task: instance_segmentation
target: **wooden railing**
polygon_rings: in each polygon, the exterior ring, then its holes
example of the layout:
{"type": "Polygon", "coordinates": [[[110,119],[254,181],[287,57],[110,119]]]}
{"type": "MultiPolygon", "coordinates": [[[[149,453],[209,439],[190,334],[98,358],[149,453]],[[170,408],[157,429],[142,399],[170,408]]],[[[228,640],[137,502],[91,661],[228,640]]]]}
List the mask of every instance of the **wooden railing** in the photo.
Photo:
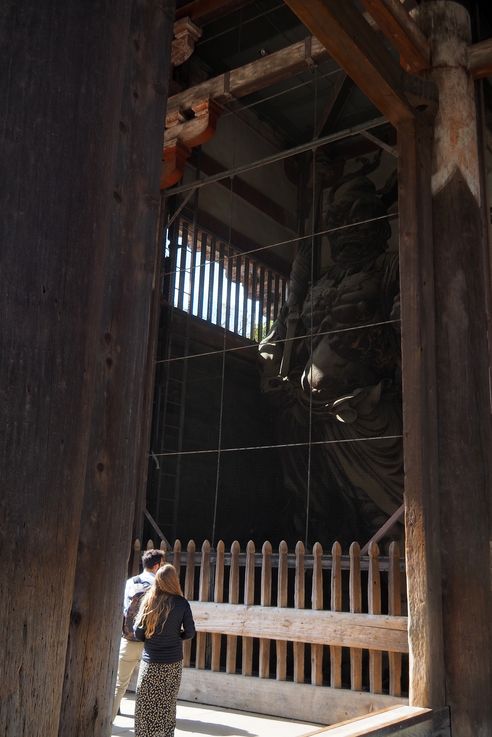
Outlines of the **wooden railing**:
{"type": "MultiPolygon", "coordinates": [[[[281,542],[277,551],[266,541],[259,552],[251,540],[243,551],[236,540],[227,552],[221,540],[213,550],[207,540],[198,552],[193,540],[183,549],[178,539],[171,551],[162,543],[166,558],[178,571],[186,598],[190,600],[197,628],[197,638],[191,643],[185,643],[184,658],[191,687],[200,689],[200,701],[208,697],[203,683],[209,678],[212,690],[227,688],[223,678],[235,676],[233,693],[240,699],[233,704],[238,708],[250,708],[240,695],[241,687],[237,674],[247,677],[249,695],[254,681],[263,690],[276,688],[287,694],[289,714],[327,723],[324,710],[317,720],[304,714],[301,702],[316,689],[330,695],[330,711],[343,717],[359,715],[362,701],[369,710],[406,702],[405,695],[407,679],[406,655],[408,648],[404,569],[397,543],[391,543],[388,557],[381,556],[376,542],[371,544],[367,556],[361,556],[359,543],[354,542],[345,556],[337,541],[326,555],[318,542],[309,553],[300,541],[290,554],[286,542],[281,542]],[[294,698],[289,690],[295,683],[297,691],[294,698]],[[338,694],[338,708],[332,706],[338,694]]],[[[134,550],[134,572],[138,570],[141,549],[137,540],[134,550]]],[[[261,712],[259,689],[250,707],[261,712]]],[[[285,703],[281,713],[287,716],[285,703]]]]}

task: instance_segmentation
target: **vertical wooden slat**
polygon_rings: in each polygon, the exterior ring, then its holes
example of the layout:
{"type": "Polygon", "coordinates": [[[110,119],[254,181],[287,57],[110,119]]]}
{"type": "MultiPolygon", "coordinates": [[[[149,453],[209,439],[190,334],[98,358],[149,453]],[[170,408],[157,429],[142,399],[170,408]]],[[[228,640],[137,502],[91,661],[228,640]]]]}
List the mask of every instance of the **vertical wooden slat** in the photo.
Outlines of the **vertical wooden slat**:
{"type": "MultiPolygon", "coordinates": [[[[368,606],[369,614],[381,614],[381,585],[379,567],[379,548],[377,543],[372,542],[369,547],[368,602],[368,606]]],[[[369,650],[369,688],[371,693],[382,693],[382,655],[381,651],[369,650]]]]}
{"type": "MultiPolygon", "coordinates": [[[[255,569],[255,544],[250,540],[247,545],[246,552],[246,561],[244,585],[244,604],[249,606],[254,604],[254,591],[255,569]]],[[[242,637],[242,675],[251,676],[252,672],[253,638],[249,637],[242,637]]]]}
{"type": "MultiPolygon", "coordinates": [[[[323,587],[322,560],[323,550],[321,544],[316,542],[313,547],[313,567],[312,590],[312,610],[319,610],[323,609],[323,587]]],[[[315,644],[311,646],[311,684],[321,686],[323,682],[323,645],[315,644]]]]}
{"type": "Polygon", "coordinates": [[[244,301],[242,319],[242,335],[247,338],[248,305],[249,293],[250,273],[249,275],[250,268],[250,264],[249,259],[245,256],[244,263],[244,277],[243,281],[244,295],[244,301]]]}
{"type": "MultiPolygon", "coordinates": [[[[204,540],[202,548],[199,583],[199,601],[208,601],[210,589],[210,550],[211,548],[209,540],[204,540]]],[[[195,667],[199,669],[205,669],[205,664],[206,640],[207,632],[198,632],[196,636],[196,658],[195,667]]]]}
{"type": "MultiPolygon", "coordinates": [[[[350,562],[349,591],[350,613],[360,613],[362,609],[361,582],[360,551],[360,546],[358,542],[352,542],[349,552],[350,562]]],[[[352,690],[362,691],[362,649],[358,648],[350,648],[350,681],[352,690]]]]}
{"type": "Polygon", "coordinates": [[[252,340],[257,340],[258,334],[258,298],[257,294],[258,288],[258,282],[257,275],[258,267],[253,261],[251,265],[252,271],[252,300],[251,321],[250,332],[248,337],[252,340]]]}
{"type": "Polygon", "coordinates": [[[139,539],[136,539],[133,546],[133,556],[131,568],[131,575],[134,576],[138,574],[140,568],[141,550],[141,543],[139,539]]]}
{"type": "MultiPolygon", "coordinates": [[[[234,541],[231,546],[231,560],[229,576],[229,594],[228,601],[232,604],[237,604],[239,600],[239,562],[240,546],[238,541],[234,541]]],[[[237,636],[231,635],[227,635],[226,668],[226,673],[236,673],[237,640],[237,636]]]]}
{"type": "MultiPolygon", "coordinates": [[[[242,280],[241,270],[242,268],[242,260],[239,254],[235,256],[235,275],[236,279],[235,284],[235,297],[234,320],[234,332],[238,333],[239,324],[240,304],[240,291],[242,280]]],[[[244,310],[245,298],[243,296],[242,306],[244,310]]]]}
{"type": "MultiPolygon", "coordinates": [[[[265,541],[262,548],[261,590],[261,595],[260,602],[261,606],[271,606],[272,570],[271,560],[272,552],[272,547],[270,541],[265,541]]],[[[261,638],[259,645],[259,674],[260,678],[268,678],[270,671],[270,639],[261,638]]]]}
{"type": "Polygon", "coordinates": [[[231,330],[230,322],[231,320],[231,297],[232,285],[233,263],[233,259],[234,255],[232,247],[228,246],[227,250],[228,254],[227,263],[227,281],[226,290],[225,313],[225,324],[226,330],[231,330]]]}
{"type": "Polygon", "coordinates": [[[279,312],[280,292],[279,275],[275,273],[274,290],[274,313],[273,317],[274,321],[277,317],[279,312]]]}
{"type": "Polygon", "coordinates": [[[287,299],[287,281],[286,279],[281,277],[280,281],[282,300],[282,305],[287,299]]]}
{"type": "Polygon", "coordinates": [[[205,273],[205,269],[207,245],[208,236],[206,232],[202,231],[200,241],[201,246],[200,249],[200,261],[199,278],[198,301],[196,313],[201,318],[203,318],[205,313],[204,306],[204,295],[205,273]]]}
{"type": "MultiPolygon", "coordinates": [[[[194,596],[195,561],[195,554],[196,546],[194,540],[189,540],[187,547],[187,554],[186,567],[185,582],[184,595],[186,599],[193,600],[194,596]]],[[[186,668],[190,666],[191,652],[191,640],[186,640],[183,644],[183,664],[186,668]]]]}
{"type": "MultiPolygon", "coordinates": [[[[217,543],[216,552],[215,580],[214,583],[214,602],[219,603],[223,603],[224,575],[224,553],[225,549],[224,542],[221,540],[217,543]]],[[[211,637],[212,646],[211,665],[211,671],[220,671],[221,641],[221,634],[213,633],[211,637]]]]}
{"type": "MultiPolygon", "coordinates": [[[[277,584],[277,607],[286,607],[288,603],[288,547],[286,541],[281,541],[279,548],[278,573],[277,584]]],[[[287,668],[286,658],[287,652],[287,641],[276,640],[276,679],[281,681],[286,680],[287,668]]]]}
{"type": "MultiPolygon", "coordinates": [[[[296,557],[294,589],[294,607],[302,610],[305,606],[305,549],[302,542],[298,540],[295,551],[296,557]]],[[[293,642],[294,671],[294,682],[299,683],[304,683],[305,659],[305,644],[300,642],[293,642]]]]}
{"type": "Polygon", "coordinates": [[[176,570],[178,577],[180,576],[181,568],[181,554],[182,550],[181,541],[177,538],[174,543],[173,550],[173,565],[176,570]]]}
{"type": "MultiPolygon", "coordinates": [[[[388,599],[388,614],[392,616],[397,616],[401,615],[401,589],[400,566],[400,553],[398,543],[394,541],[390,544],[389,553],[388,599]]],[[[401,696],[402,655],[399,653],[389,652],[389,670],[390,676],[389,693],[393,696],[401,696]]]]}
{"type": "Polygon", "coordinates": [[[272,318],[271,316],[273,300],[272,299],[272,273],[270,269],[267,269],[267,281],[266,304],[266,333],[268,333],[270,329],[272,322],[272,318]]]}
{"type": "Polygon", "coordinates": [[[263,339],[264,330],[263,326],[264,314],[265,280],[265,271],[262,265],[259,270],[259,314],[258,337],[259,342],[263,339]]]}
{"type": "Polygon", "coordinates": [[[222,325],[222,320],[224,311],[223,304],[224,268],[225,270],[225,244],[221,241],[219,245],[218,278],[217,301],[216,305],[217,309],[217,325],[222,325]]]}
{"type": "Polygon", "coordinates": [[[207,311],[207,315],[206,319],[211,322],[213,321],[213,297],[215,278],[215,264],[216,242],[215,236],[212,236],[210,240],[209,259],[209,273],[208,290],[207,311]]]}
{"type": "Polygon", "coordinates": [[[154,542],[152,539],[148,539],[146,547],[146,550],[150,550],[154,549],[154,542]]]}
{"type": "MultiPolygon", "coordinates": [[[[341,559],[341,548],[340,543],[335,542],[332,547],[331,591],[331,611],[342,611],[342,582],[341,559]]],[[[330,684],[332,688],[342,688],[342,648],[338,646],[330,646],[330,684]]]]}
{"type": "Polygon", "coordinates": [[[190,292],[188,310],[187,310],[189,314],[197,314],[194,310],[196,289],[195,287],[196,283],[197,270],[196,266],[197,260],[197,250],[198,230],[195,226],[193,229],[193,236],[191,240],[190,247],[191,253],[190,258],[189,285],[190,292]]]}
{"type": "Polygon", "coordinates": [[[168,232],[169,242],[169,250],[170,256],[169,261],[168,272],[163,274],[165,284],[167,279],[169,282],[169,289],[168,294],[164,294],[164,298],[168,300],[169,305],[174,306],[176,305],[176,285],[178,269],[177,257],[178,243],[179,223],[175,221],[168,232]]]}
{"type": "Polygon", "coordinates": [[[188,240],[188,223],[185,221],[182,222],[181,245],[180,262],[179,264],[177,278],[178,276],[178,285],[177,306],[179,309],[183,309],[183,304],[185,284],[186,268],[186,260],[188,240]]]}

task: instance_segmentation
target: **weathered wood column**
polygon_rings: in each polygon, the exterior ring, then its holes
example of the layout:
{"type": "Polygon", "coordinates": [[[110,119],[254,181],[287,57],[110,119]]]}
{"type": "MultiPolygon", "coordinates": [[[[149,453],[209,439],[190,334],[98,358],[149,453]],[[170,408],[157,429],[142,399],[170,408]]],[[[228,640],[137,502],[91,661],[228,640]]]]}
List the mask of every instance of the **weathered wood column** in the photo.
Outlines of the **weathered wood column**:
{"type": "MultiPolygon", "coordinates": [[[[492,728],[492,667],[490,565],[490,488],[491,444],[485,278],[474,83],[467,69],[467,45],[471,39],[467,11],[458,3],[441,0],[420,4],[418,22],[432,43],[432,67],[430,75],[439,90],[439,106],[434,122],[432,160],[432,241],[414,242],[424,268],[405,273],[410,255],[403,255],[402,272],[404,390],[407,394],[405,418],[406,456],[406,486],[409,578],[410,646],[414,656],[411,674],[411,701],[422,705],[439,706],[443,695],[435,681],[440,665],[432,662],[435,653],[444,657],[444,702],[450,706],[452,733],[464,737],[486,737],[492,728]],[[431,465],[423,470],[429,478],[422,490],[413,487],[412,467],[419,455],[431,465]],[[415,296],[414,308],[419,311],[423,341],[408,331],[411,292],[415,296]],[[412,362],[427,364],[428,384],[416,382],[412,362]],[[440,597],[438,589],[440,576],[442,592],[442,651],[439,640],[440,597]],[[409,406],[409,392],[415,395],[416,407],[409,406]],[[422,423],[427,408],[428,428],[422,423]],[[434,432],[438,443],[433,451],[434,432]],[[430,587],[422,586],[421,575],[430,587]],[[414,286],[407,282],[416,277],[414,286]],[[419,450],[417,433],[421,434],[419,450]]],[[[403,126],[400,133],[403,172],[408,152],[405,142],[412,139],[403,126]]],[[[415,216],[420,224],[428,217],[428,209],[416,207],[415,216]]],[[[400,189],[400,205],[406,207],[404,178],[400,189]]],[[[418,173],[411,198],[420,198],[418,173]]],[[[402,236],[408,219],[408,212],[402,225],[402,236]]],[[[420,160],[421,176],[426,163],[420,160]]]]}
{"type": "Polygon", "coordinates": [[[438,490],[438,424],[435,352],[435,296],[434,291],[431,177],[433,114],[429,111],[415,116],[413,120],[398,127],[399,156],[400,278],[402,332],[401,337],[402,359],[404,437],[406,559],[408,590],[410,674],[410,703],[435,708],[444,706],[445,702],[441,596],[439,497],[438,490]]]}
{"type": "Polygon", "coordinates": [[[59,737],[102,737],[108,733],[113,698],[120,638],[123,585],[126,576],[141,453],[146,458],[148,449],[141,444],[144,400],[152,289],[156,264],[156,235],[160,206],[160,151],[170,68],[171,40],[174,17],[174,1],[135,0],[132,8],[125,77],[116,144],[115,186],[112,200],[111,241],[114,245],[104,266],[107,279],[100,322],[94,333],[97,350],[95,394],[71,616],[59,737]]]}
{"type": "Polygon", "coordinates": [[[50,737],[78,735],[107,735],[122,591],[129,546],[134,491],[135,441],[138,434],[154,252],[168,58],[167,35],[174,3],[154,0],[104,0],[90,4],[84,0],[6,1],[0,15],[2,39],[2,164],[1,204],[0,377],[2,420],[0,428],[2,573],[0,591],[2,690],[0,702],[0,733],[6,737],[50,737]]]}

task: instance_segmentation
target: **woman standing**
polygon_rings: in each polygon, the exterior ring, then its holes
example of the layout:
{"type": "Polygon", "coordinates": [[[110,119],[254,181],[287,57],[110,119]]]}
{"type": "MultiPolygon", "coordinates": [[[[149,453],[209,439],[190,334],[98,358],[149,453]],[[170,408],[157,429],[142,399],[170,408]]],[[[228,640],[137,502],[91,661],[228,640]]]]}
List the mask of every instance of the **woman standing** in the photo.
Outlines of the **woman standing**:
{"type": "Polygon", "coordinates": [[[135,737],[173,737],[176,723],[176,705],[182,670],[182,640],[191,639],[195,634],[195,627],[189,603],[183,596],[176,570],[171,564],[166,564],[157,570],[153,584],[144,597],[137,616],[134,629],[136,638],[144,642],[144,647],[137,685],[135,716],[135,737]]]}

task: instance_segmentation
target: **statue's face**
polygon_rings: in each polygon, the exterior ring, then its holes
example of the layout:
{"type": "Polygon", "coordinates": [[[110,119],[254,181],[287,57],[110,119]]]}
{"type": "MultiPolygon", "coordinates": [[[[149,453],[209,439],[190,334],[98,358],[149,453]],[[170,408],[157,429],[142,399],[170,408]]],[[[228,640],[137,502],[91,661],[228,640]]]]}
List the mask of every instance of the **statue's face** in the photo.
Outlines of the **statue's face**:
{"type": "Polygon", "coordinates": [[[385,210],[375,192],[359,192],[352,190],[348,190],[336,198],[326,209],[326,228],[340,228],[329,235],[332,258],[335,263],[346,264],[355,264],[372,256],[376,256],[383,251],[391,232],[387,221],[381,220],[374,222],[374,218],[380,217],[385,214],[385,210]],[[355,227],[349,227],[353,222],[355,227]]]}

